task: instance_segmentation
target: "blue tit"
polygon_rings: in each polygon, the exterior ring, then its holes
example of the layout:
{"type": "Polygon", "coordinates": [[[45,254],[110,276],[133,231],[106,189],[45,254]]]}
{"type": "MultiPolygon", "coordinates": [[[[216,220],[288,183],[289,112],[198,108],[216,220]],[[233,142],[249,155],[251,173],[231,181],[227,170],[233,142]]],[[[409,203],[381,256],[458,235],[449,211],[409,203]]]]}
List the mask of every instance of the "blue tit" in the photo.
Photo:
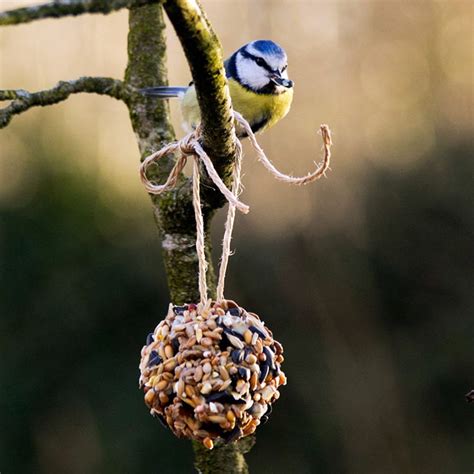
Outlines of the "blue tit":
{"type": "MultiPolygon", "coordinates": [[[[244,45],[230,56],[225,62],[225,69],[230,91],[233,106],[249,123],[254,133],[266,130],[287,115],[291,105],[293,94],[293,82],[288,79],[287,66],[287,56],[284,50],[274,42],[269,40],[257,40],[244,45]]],[[[181,99],[181,109],[184,122],[182,127],[188,132],[195,128],[200,123],[200,111],[194,86],[192,82],[188,87],[151,87],[140,90],[146,95],[162,98],[177,97],[181,99]]],[[[237,130],[239,137],[246,136],[242,130],[237,130]]]]}

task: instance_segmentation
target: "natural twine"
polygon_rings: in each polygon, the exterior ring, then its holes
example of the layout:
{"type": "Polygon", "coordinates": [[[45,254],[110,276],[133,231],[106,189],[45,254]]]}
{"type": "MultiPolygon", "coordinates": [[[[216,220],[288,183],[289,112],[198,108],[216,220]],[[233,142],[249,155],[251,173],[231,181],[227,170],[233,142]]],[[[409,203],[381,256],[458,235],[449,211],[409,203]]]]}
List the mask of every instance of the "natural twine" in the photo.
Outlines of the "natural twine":
{"type": "MultiPolygon", "coordinates": [[[[196,248],[199,265],[199,289],[201,302],[206,303],[208,296],[206,276],[208,265],[205,253],[205,241],[204,226],[200,196],[200,161],[203,163],[210,178],[225,197],[229,204],[222,246],[223,248],[220,265],[217,289],[217,301],[222,301],[224,297],[224,286],[229,257],[232,253],[230,247],[236,209],[245,214],[249,213],[249,207],[238,199],[241,187],[242,146],[239,140],[235,137],[236,155],[232,175],[233,179],[232,190],[228,189],[218,174],[211,160],[200,144],[201,130],[200,126],[180,140],[169,144],[145,158],[140,167],[140,176],[146,190],[152,194],[160,194],[175,187],[178,179],[189,157],[194,158],[193,169],[193,204],[196,222],[196,248]],[[180,154],[165,183],[160,185],[153,183],[145,176],[150,165],[156,162],[164,156],[178,151],[180,154]]],[[[271,174],[277,179],[291,184],[302,185],[310,183],[324,176],[329,167],[330,163],[332,139],[329,127],[324,124],[320,126],[324,152],[323,161],[319,163],[314,171],[302,177],[294,177],[280,172],[269,160],[260,146],[248,122],[238,112],[234,111],[234,117],[236,121],[243,129],[249,138],[250,142],[257,154],[258,159],[271,174]]]]}

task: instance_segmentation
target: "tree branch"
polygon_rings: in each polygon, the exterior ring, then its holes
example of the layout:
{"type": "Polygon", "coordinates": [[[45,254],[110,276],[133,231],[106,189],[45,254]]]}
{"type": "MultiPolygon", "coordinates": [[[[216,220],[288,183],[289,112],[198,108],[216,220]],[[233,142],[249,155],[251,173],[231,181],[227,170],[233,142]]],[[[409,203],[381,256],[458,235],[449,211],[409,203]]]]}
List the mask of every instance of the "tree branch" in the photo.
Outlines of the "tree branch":
{"type": "MultiPolygon", "coordinates": [[[[176,32],[185,53],[191,72],[196,91],[201,114],[203,146],[211,158],[216,169],[226,184],[230,181],[231,173],[236,154],[234,124],[231,100],[224,67],[221,44],[211,25],[199,3],[194,0],[167,0],[162,4],[176,32]]],[[[196,467],[202,474],[217,474],[225,471],[230,474],[245,474],[249,472],[244,456],[256,442],[253,436],[228,445],[216,446],[211,452],[193,440],[196,467]]],[[[215,210],[223,205],[225,201],[220,193],[211,186],[203,191],[202,201],[205,220],[208,229],[215,210]]],[[[210,283],[209,288],[210,296],[215,297],[215,284],[210,283]]],[[[209,253],[210,246],[209,231],[205,237],[209,253]]],[[[208,268],[212,271],[212,265],[208,268]]],[[[194,289],[193,294],[198,290],[194,289]]]]}
{"type": "MultiPolygon", "coordinates": [[[[223,61],[221,44],[198,2],[189,0],[166,0],[163,5],[180,41],[189,64],[196,91],[202,119],[202,127],[203,145],[206,151],[212,159],[215,166],[221,177],[228,182],[235,157],[235,135],[231,101],[223,61]]],[[[219,205],[224,204],[221,200],[219,205]]]]}
{"type": "Polygon", "coordinates": [[[49,18],[58,18],[68,16],[75,16],[87,13],[99,13],[106,14],[124,8],[155,3],[158,3],[162,0],[57,0],[43,4],[11,10],[0,13],[0,26],[27,23],[35,20],[49,18]]]}
{"type": "MultiPolygon", "coordinates": [[[[161,235],[163,257],[171,300],[175,305],[199,300],[198,282],[198,261],[195,246],[196,239],[194,214],[189,183],[184,177],[176,189],[160,196],[150,195],[153,202],[155,219],[161,235]]],[[[161,6],[157,5],[131,8],[129,14],[128,63],[125,75],[125,83],[134,88],[142,88],[151,85],[167,85],[165,22],[161,6]]],[[[176,138],[170,119],[168,101],[157,100],[140,94],[132,97],[128,104],[131,121],[137,139],[142,160],[147,156],[176,138]]],[[[157,182],[164,182],[174,163],[174,156],[166,156],[160,162],[160,166],[150,169],[149,178],[157,182]]],[[[206,232],[209,232],[209,213],[206,215],[206,232]]],[[[211,266],[207,276],[212,280],[213,273],[211,266]]]]}
{"type": "Polygon", "coordinates": [[[22,89],[14,90],[0,90],[0,101],[12,100],[11,104],[0,110],[0,128],[6,127],[14,116],[22,113],[33,107],[40,106],[46,106],[55,104],[65,100],[72,94],[79,93],[94,93],[102,95],[107,95],[116,99],[128,102],[134,94],[138,94],[131,87],[127,86],[120,80],[104,77],[82,77],[78,79],[67,81],[61,81],[54,87],[50,89],[32,93],[22,89]]]}

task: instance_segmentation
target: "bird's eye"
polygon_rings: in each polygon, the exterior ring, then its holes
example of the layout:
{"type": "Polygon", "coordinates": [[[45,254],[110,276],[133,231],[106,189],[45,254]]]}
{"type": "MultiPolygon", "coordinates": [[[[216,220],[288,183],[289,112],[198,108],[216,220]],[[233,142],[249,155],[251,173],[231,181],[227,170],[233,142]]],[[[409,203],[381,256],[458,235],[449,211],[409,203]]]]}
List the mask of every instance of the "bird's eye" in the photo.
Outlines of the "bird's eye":
{"type": "Polygon", "coordinates": [[[262,58],[258,57],[256,59],[257,66],[258,65],[262,67],[265,67],[266,63],[265,62],[262,58]]]}
{"type": "Polygon", "coordinates": [[[289,66],[285,65],[281,70],[281,72],[284,72],[287,68],[289,66]]]}

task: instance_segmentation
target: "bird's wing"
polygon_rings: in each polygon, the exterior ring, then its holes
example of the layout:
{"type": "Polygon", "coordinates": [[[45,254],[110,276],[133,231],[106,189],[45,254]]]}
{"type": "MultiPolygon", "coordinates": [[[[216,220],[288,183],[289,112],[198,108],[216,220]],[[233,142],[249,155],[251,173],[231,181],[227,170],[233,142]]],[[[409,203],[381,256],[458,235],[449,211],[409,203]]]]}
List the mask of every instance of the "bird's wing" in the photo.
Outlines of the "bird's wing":
{"type": "Polygon", "coordinates": [[[236,78],[236,73],[235,68],[236,70],[235,63],[235,54],[230,57],[224,62],[225,70],[227,78],[236,78]]]}

